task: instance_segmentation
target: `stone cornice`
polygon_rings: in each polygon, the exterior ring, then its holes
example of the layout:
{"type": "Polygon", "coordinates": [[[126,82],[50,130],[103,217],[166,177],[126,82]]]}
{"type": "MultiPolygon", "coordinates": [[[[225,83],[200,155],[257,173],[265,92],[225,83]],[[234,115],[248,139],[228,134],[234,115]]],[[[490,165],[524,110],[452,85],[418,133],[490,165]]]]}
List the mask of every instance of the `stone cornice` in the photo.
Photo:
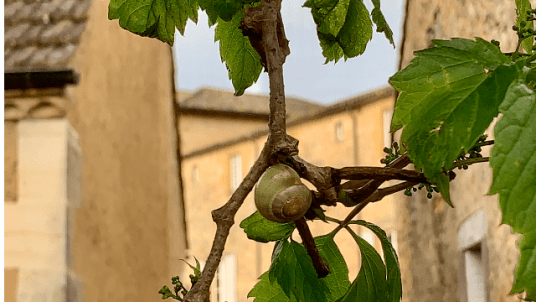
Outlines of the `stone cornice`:
{"type": "Polygon", "coordinates": [[[51,91],[53,90],[40,93],[33,92],[23,93],[19,92],[17,97],[12,97],[18,93],[5,93],[4,112],[4,120],[9,121],[16,121],[26,119],[42,119],[61,118],[66,116],[66,110],[65,106],[68,101],[65,97],[56,93],[58,91],[51,91]]]}

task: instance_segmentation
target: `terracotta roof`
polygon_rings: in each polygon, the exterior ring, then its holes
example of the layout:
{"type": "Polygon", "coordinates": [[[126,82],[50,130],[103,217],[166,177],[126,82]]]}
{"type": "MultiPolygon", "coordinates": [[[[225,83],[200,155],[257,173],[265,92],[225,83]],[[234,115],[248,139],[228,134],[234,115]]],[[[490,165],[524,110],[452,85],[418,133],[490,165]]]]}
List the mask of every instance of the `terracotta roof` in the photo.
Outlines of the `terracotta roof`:
{"type": "Polygon", "coordinates": [[[85,27],[90,0],[5,0],[4,13],[5,30],[4,43],[4,64],[5,72],[62,70],[67,68],[68,61],[78,44],[81,35],[85,27]]]}
{"type": "MultiPolygon", "coordinates": [[[[234,96],[233,92],[209,88],[202,88],[180,102],[181,109],[200,111],[204,110],[210,112],[224,112],[237,114],[241,113],[252,116],[254,115],[259,116],[263,115],[267,116],[269,113],[269,96],[256,94],[245,94],[239,97],[234,96]]],[[[325,110],[325,106],[297,98],[287,97],[286,99],[288,120],[291,121],[325,110]]]]}

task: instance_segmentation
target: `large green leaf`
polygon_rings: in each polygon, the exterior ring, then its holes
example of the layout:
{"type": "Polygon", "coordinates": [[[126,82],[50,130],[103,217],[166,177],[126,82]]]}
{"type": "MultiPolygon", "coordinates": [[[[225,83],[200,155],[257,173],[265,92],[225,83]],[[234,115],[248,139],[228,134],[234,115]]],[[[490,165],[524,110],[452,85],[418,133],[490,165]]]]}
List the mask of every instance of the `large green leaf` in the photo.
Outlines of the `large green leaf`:
{"type": "MultiPolygon", "coordinates": [[[[329,234],[315,238],[315,241],[321,256],[330,268],[330,274],[326,277],[322,279],[317,279],[316,274],[313,269],[312,275],[307,276],[308,278],[316,278],[317,282],[323,284],[328,288],[323,291],[327,301],[334,301],[343,296],[349,288],[350,284],[348,277],[348,268],[344,259],[333,239],[333,235],[329,234]]],[[[248,297],[255,297],[255,301],[269,301],[273,302],[286,301],[297,301],[295,298],[301,294],[290,294],[290,298],[285,293],[279,282],[285,282],[286,276],[277,277],[272,283],[269,278],[270,272],[266,272],[261,276],[259,281],[248,295],[248,297]]],[[[284,241],[280,241],[276,249],[276,256],[273,261],[281,265],[279,257],[284,257],[289,247],[288,242],[284,241]]],[[[304,260],[309,271],[312,266],[312,262],[304,260]]],[[[303,255],[303,250],[298,248],[298,253],[303,255]]],[[[299,266],[299,263],[293,263],[291,267],[299,266]]],[[[309,282],[313,287],[316,282],[309,282]]],[[[288,271],[281,271],[284,275],[288,271]]],[[[301,301],[310,301],[308,300],[298,300],[301,301]]],[[[304,294],[303,297],[309,297],[304,294]]],[[[274,268],[270,271],[277,269],[278,268],[274,268]]],[[[295,287],[300,291],[299,287],[295,287]]]]}
{"type": "Polygon", "coordinates": [[[358,220],[357,223],[370,229],[380,239],[384,256],[386,268],[387,268],[387,289],[388,301],[393,302],[397,302],[401,300],[402,294],[402,288],[400,268],[397,255],[384,230],[377,226],[369,222],[358,220]]]}
{"type": "Polygon", "coordinates": [[[536,229],[526,234],[517,242],[521,253],[518,265],[515,272],[515,278],[511,293],[512,294],[526,291],[527,299],[532,300],[536,300],[536,229]]]}
{"type": "Polygon", "coordinates": [[[333,235],[329,234],[315,238],[315,242],[317,246],[322,259],[327,263],[330,269],[330,274],[323,279],[323,280],[329,289],[329,301],[335,301],[344,295],[350,286],[348,274],[349,273],[347,265],[341,253],[333,239],[333,235]]]}
{"type": "Polygon", "coordinates": [[[499,193],[499,200],[503,216],[502,222],[511,225],[515,232],[522,233],[532,231],[536,229],[536,122],[536,94],[524,84],[522,80],[516,80],[511,86],[504,101],[500,107],[500,111],[503,115],[495,127],[495,144],[492,150],[490,163],[493,170],[493,181],[490,194],[499,193]]]}
{"type": "Polygon", "coordinates": [[[269,282],[269,270],[259,277],[259,280],[252,290],[248,293],[248,297],[255,297],[254,302],[295,302],[297,301],[294,296],[288,297],[283,290],[280,285],[276,282],[269,282]]]}
{"type": "Polygon", "coordinates": [[[317,25],[317,32],[326,62],[334,61],[335,63],[344,56],[345,59],[355,57],[363,53],[367,44],[372,39],[372,22],[368,10],[361,0],[309,0],[305,2],[304,6],[311,8],[311,12],[314,20],[317,25]]]}
{"type": "Polygon", "coordinates": [[[251,45],[248,37],[244,36],[241,29],[239,27],[243,17],[243,10],[234,15],[231,21],[227,22],[221,19],[218,20],[215,32],[215,41],[219,41],[220,53],[223,62],[225,63],[229,73],[229,77],[232,81],[235,91],[235,95],[239,96],[243,94],[246,88],[250,87],[253,83],[257,81],[262,69],[261,60],[259,55],[251,45]]]}
{"type": "Polygon", "coordinates": [[[269,279],[271,283],[277,282],[289,298],[293,296],[299,301],[328,301],[329,290],[324,280],[318,278],[310,258],[307,253],[306,249],[301,245],[293,241],[289,243],[286,239],[285,241],[280,241],[271,265],[269,272],[269,279]]]}
{"type": "MultiPolygon", "coordinates": [[[[512,83],[499,110],[503,114],[494,129],[495,137],[495,142],[491,155],[490,164],[493,170],[493,182],[489,194],[499,193],[499,201],[503,217],[502,222],[512,226],[514,231],[523,235],[519,243],[521,258],[516,269],[516,277],[512,292],[527,290],[528,298],[536,300],[536,249],[535,245],[536,237],[536,137],[536,94],[526,86],[523,79],[518,79],[512,83]]],[[[529,73],[525,68],[524,72],[529,73]]]]}
{"type": "Polygon", "coordinates": [[[421,169],[430,181],[436,183],[445,200],[450,203],[448,176],[443,172],[451,169],[454,161],[462,150],[469,150],[498,114],[498,106],[502,101],[509,85],[517,77],[518,67],[505,64],[510,60],[493,44],[477,38],[476,41],[463,39],[441,40],[433,40],[434,47],[418,52],[408,67],[400,71],[390,79],[391,85],[400,92],[396,105],[391,127],[392,132],[404,127],[401,140],[414,164],[421,169]]]}
{"type": "Polygon", "coordinates": [[[287,223],[279,223],[270,221],[265,218],[257,211],[255,213],[243,220],[240,224],[240,226],[244,231],[247,235],[248,238],[256,241],[266,243],[266,242],[283,240],[288,238],[292,232],[294,230],[295,226],[293,222],[287,223]]]}
{"type": "Polygon", "coordinates": [[[395,45],[393,38],[393,33],[391,29],[386,21],[384,16],[380,8],[380,0],[372,0],[373,4],[374,4],[374,8],[371,13],[372,17],[372,21],[376,24],[377,29],[375,30],[378,32],[382,32],[384,33],[386,37],[393,46],[395,45]]]}
{"type": "Polygon", "coordinates": [[[111,0],[109,6],[109,11],[108,16],[110,20],[115,19],[119,19],[120,26],[134,33],[144,36],[157,38],[173,46],[175,29],[176,27],[183,35],[188,18],[197,23],[197,15],[198,5],[196,0],[111,0]]]}
{"type": "Polygon", "coordinates": [[[347,302],[354,301],[365,302],[383,302],[388,301],[388,287],[386,277],[386,269],[378,252],[367,242],[352,232],[352,235],[360,248],[362,265],[357,277],[351,285],[347,293],[338,301],[347,302]]]}
{"type": "MultiPolygon", "coordinates": [[[[533,21],[527,21],[528,11],[531,11],[531,4],[529,0],[516,0],[516,26],[521,30],[525,30],[533,29],[533,21]]],[[[533,35],[529,37],[522,40],[521,45],[528,54],[532,53],[533,35]]]]}

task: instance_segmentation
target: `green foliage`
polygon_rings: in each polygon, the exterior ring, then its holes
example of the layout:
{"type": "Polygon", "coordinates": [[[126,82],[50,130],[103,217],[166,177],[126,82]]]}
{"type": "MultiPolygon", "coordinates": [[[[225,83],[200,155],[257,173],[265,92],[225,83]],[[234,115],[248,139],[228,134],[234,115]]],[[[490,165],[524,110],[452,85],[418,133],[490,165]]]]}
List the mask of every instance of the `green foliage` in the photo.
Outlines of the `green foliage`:
{"type": "MultiPolygon", "coordinates": [[[[493,181],[490,194],[499,193],[499,202],[503,216],[502,221],[512,227],[514,231],[524,236],[519,243],[521,258],[516,269],[516,279],[511,292],[519,292],[526,289],[529,299],[536,299],[536,249],[535,245],[536,227],[536,171],[536,96],[533,90],[526,86],[525,80],[522,76],[511,84],[504,100],[498,110],[503,114],[495,127],[495,144],[493,148],[490,163],[493,170],[493,181]]],[[[525,67],[524,74],[530,72],[525,67]]]]}
{"type": "Polygon", "coordinates": [[[262,275],[259,281],[248,295],[248,297],[255,297],[255,301],[269,301],[273,302],[286,301],[335,301],[344,295],[350,286],[350,282],[348,278],[348,269],[343,257],[333,239],[333,235],[329,234],[315,238],[316,243],[320,254],[323,260],[329,265],[331,273],[326,277],[322,279],[318,279],[312,263],[303,246],[295,242],[279,241],[276,250],[270,270],[262,275]]]}
{"type": "Polygon", "coordinates": [[[376,25],[377,29],[377,32],[382,32],[384,33],[386,37],[393,46],[394,47],[395,46],[393,38],[393,33],[391,29],[387,23],[383,14],[381,11],[380,6],[380,0],[372,0],[373,4],[374,4],[374,8],[371,13],[372,19],[372,20],[376,25]]]}
{"type": "Polygon", "coordinates": [[[433,47],[416,53],[416,57],[408,67],[395,74],[390,80],[391,85],[400,92],[392,121],[391,132],[404,127],[401,140],[414,164],[423,171],[428,180],[436,184],[446,201],[450,203],[449,186],[449,177],[446,171],[450,170],[462,149],[469,150],[475,143],[498,113],[498,106],[502,101],[509,85],[517,76],[518,68],[509,64],[509,59],[501,53],[496,45],[477,38],[476,41],[463,39],[435,40],[433,47]]]}
{"type": "Polygon", "coordinates": [[[247,88],[257,81],[262,69],[261,60],[259,55],[251,45],[248,37],[244,36],[239,26],[243,17],[243,12],[239,11],[230,22],[226,22],[220,19],[215,31],[215,40],[220,42],[220,54],[223,62],[224,61],[229,72],[229,77],[232,81],[235,91],[235,95],[239,96],[243,94],[246,88],[247,88]]]}
{"type": "Polygon", "coordinates": [[[329,289],[328,301],[335,301],[344,295],[350,286],[350,283],[348,275],[349,273],[347,265],[338,247],[334,241],[334,235],[330,234],[315,238],[315,242],[318,248],[320,256],[324,259],[330,268],[330,274],[323,279],[329,289]]]}
{"type": "Polygon", "coordinates": [[[272,241],[278,241],[286,239],[289,237],[295,228],[294,222],[286,223],[279,223],[270,221],[265,218],[257,211],[245,219],[240,223],[240,227],[245,230],[244,231],[249,239],[264,243],[272,241]]]}
{"type": "MultiPolygon", "coordinates": [[[[173,286],[173,293],[167,285],[165,285],[160,289],[158,293],[162,295],[162,299],[171,298],[180,301],[184,300],[184,296],[188,293],[188,290],[186,289],[178,276],[176,276],[171,278],[173,286]]],[[[191,267],[195,274],[191,274],[190,277],[192,286],[198,281],[201,273],[199,260],[195,259],[196,261],[196,265],[195,267],[184,261],[184,262],[191,267]]]]}
{"type": "Polygon", "coordinates": [[[283,290],[280,285],[276,282],[270,282],[269,277],[269,270],[259,277],[259,280],[252,290],[248,293],[248,297],[255,297],[254,302],[263,302],[267,301],[272,302],[297,302],[296,298],[293,296],[288,297],[283,290]]]}
{"type": "Polygon", "coordinates": [[[372,38],[372,22],[370,18],[368,10],[361,0],[307,0],[303,6],[311,8],[311,12],[314,20],[317,25],[317,32],[320,43],[323,50],[323,54],[326,59],[326,63],[332,61],[336,62],[344,56],[345,59],[355,57],[363,53],[367,44],[372,38]]]}
{"type": "Polygon", "coordinates": [[[197,23],[197,17],[198,5],[196,0],[110,0],[108,17],[110,20],[115,19],[119,19],[120,26],[134,33],[145,36],[157,38],[173,46],[175,30],[176,27],[183,35],[188,18],[197,23]]]}
{"type": "Polygon", "coordinates": [[[356,223],[365,227],[369,229],[380,239],[382,246],[385,261],[385,265],[387,270],[387,301],[394,302],[399,302],[402,296],[402,292],[401,275],[399,265],[398,258],[394,249],[385,232],[379,227],[371,223],[359,219],[356,223]]]}
{"type": "Polygon", "coordinates": [[[329,290],[324,280],[317,277],[315,270],[305,248],[301,245],[293,241],[289,242],[285,240],[279,241],[269,272],[269,279],[272,283],[277,282],[288,297],[294,296],[299,301],[328,301],[329,290]]]}
{"type": "Polygon", "coordinates": [[[377,302],[390,301],[388,297],[388,286],[387,281],[386,268],[378,252],[367,242],[352,232],[351,233],[359,247],[361,254],[361,259],[362,265],[357,277],[346,294],[338,301],[345,302],[353,301],[368,302],[377,302]]]}
{"type": "Polygon", "coordinates": [[[510,293],[512,294],[526,291],[526,298],[530,300],[536,300],[536,230],[532,230],[524,235],[517,243],[521,253],[518,265],[515,272],[515,280],[512,289],[510,293]]]}
{"type": "Polygon", "coordinates": [[[519,37],[520,45],[524,48],[527,53],[532,53],[533,39],[534,39],[532,35],[529,34],[534,33],[534,29],[532,15],[531,5],[529,0],[516,0],[516,25],[513,27],[517,30],[519,37]]]}

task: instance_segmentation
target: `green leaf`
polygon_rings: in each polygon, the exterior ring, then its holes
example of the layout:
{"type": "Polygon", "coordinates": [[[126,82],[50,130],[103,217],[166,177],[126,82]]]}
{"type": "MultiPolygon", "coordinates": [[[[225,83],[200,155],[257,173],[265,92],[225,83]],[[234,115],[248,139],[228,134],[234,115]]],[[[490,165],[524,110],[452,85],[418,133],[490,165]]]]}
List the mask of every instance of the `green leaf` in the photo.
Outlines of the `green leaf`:
{"type": "Polygon", "coordinates": [[[240,223],[240,227],[245,230],[244,231],[247,235],[248,238],[256,241],[266,243],[266,242],[283,240],[288,238],[293,231],[295,227],[294,222],[286,223],[279,223],[270,221],[265,218],[257,211],[245,219],[240,223]]]}
{"type": "Polygon", "coordinates": [[[322,50],[322,54],[326,59],[325,64],[333,60],[335,64],[343,57],[344,53],[341,47],[337,41],[336,37],[318,32],[318,36],[322,50]]]}
{"type": "Polygon", "coordinates": [[[348,58],[356,57],[364,52],[367,44],[372,38],[372,22],[370,18],[368,10],[361,0],[309,0],[303,5],[311,8],[311,12],[314,20],[317,25],[317,32],[323,55],[326,59],[326,63],[332,61],[336,62],[343,57],[348,58]]]}
{"type": "Polygon", "coordinates": [[[306,249],[301,245],[293,241],[289,242],[285,240],[279,242],[279,246],[269,271],[269,279],[271,283],[277,282],[288,297],[294,297],[299,301],[328,301],[329,291],[328,287],[323,279],[318,279],[317,275],[310,258],[307,253],[306,249]]]}
{"type": "Polygon", "coordinates": [[[377,28],[376,31],[378,32],[382,32],[384,33],[386,37],[393,46],[394,48],[395,44],[393,38],[393,33],[388,24],[380,8],[380,0],[372,0],[373,4],[374,4],[374,8],[371,13],[372,19],[372,21],[376,24],[377,28]]]}
{"type": "Polygon", "coordinates": [[[350,286],[348,274],[349,273],[347,265],[341,253],[333,239],[333,235],[329,234],[315,238],[315,242],[318,248],[321,258],[326,262],[330,269],[330,274],[323,279],[323,280],[329,289],[330,293],[328,297],[330,301],[335,301],[344,295],[350,286]]]}
{"type": "Polygon", "coordinates": [[[491,153],[490,164],[493,170],[493,179],[490,194],[499,193],[499,202],[502,214],[502,222],[511,226],[514,231],[523,235],[518,244],[521,251],[521,257],[516,269],[514,285],[511,292],[515,293],[526,290],[528,299],[536,300],[536,219],[536,185],[536,134],[536,93],[526,86],[525,77],[531,72],[525,67],[519,78],[512,82],[499,109],[502,116],[494,128],[495,142],[491,153]]]}
{"type": "Polygon", "coordinates": [[[524,84],[523,80],[516,80],[510,87],[502,104],[499,109],[503,115],[497,123],[494,130],[495,136],[495,143],[492,149],[490,163],[493,170],[493,179],[490,194],[499,193],[499,202],[503,216],[502,222],[512,226],[515,232],[523,234],[536,229],[536,181],[536,94],[524,84]]]}
{"type": "MultiPolygon", "coordinates": [[[[318,279],[318,282],[323,283],[329,288],[326,292],[328,301],[334,301],[344,295],[350,285],[348,277],[348,268],[344,259],[333,239],[333,235],[328,235],[330,234],[314,238],[321,256],[330,268],[330,274],[326,277],[322,279],[318,279]]],[[[248,297],[256,297],[254,301],[269,301],[273,302],[282,301],[297,301],[295,295],[290,295],[290,299],[285,293],[278,280],[270,283],[268,271],[261,276],[259,281],[248,295],[248,297]]],[[[286,241],[280,241],[276,249],[276,256],[274,260],[280,256],[283,247],[288,248],[286,241]]],[[[313,271],[313,275],[308,277],[316,277],[316,272],[313,271]]]]}
{"type": "Polygon", "coordinates": [[[219,41],[221,59],[226,65],[229,72],[229,77],[232,81],[235,91],[235,95],[239,96],[243,94],[246,88],[250,87],[253,83],[257,81],[262,69],[261,60],[259,55],[251,45],[248,37],[244,36],[239,26],[243,17],[243,10],[234,15],[230,22],[219,20],[215,30],[215,41],[219,41]]]}
{"type": "Polygon", "coordinates": [[[352,232],[351,233],[359,246],[361,253],[361,259],[362,265],[357,277],[351,285],[350,288],[346,294],[340,301],[345,302],[353,301],[366,302],[381,302],[388,301],[387,292],[388,287],[386,277],[386,269],[378,252],[367,242],[352,232]]]}
{"type": "Polygon", "coordinates": [[[518,242],[518,246],[521,252],[518,266],[516,267],[514,284],[510,293],[512,294],[526,291],[528,301],[529,300],[536,300],[536,231],[534,230],[525,234],[518,242]]]}
{"type": "Polygon", "coordinates": [[[121,27],[139,35],[156,38],[173,46],[175,29],[176,27],[183,35],[188,18],[197,23],[198,14],[197,16],[198,5],[196,0],[111,0],[109,6],[108,19],[119,19],[119,23],[121,27]]]}
{"type": "Polygon", "coordinates": [[[391,77],[390,82],[393,87],[400,92],[396,105],[391,127],[392,132],[404,127],[401,140],[416,167],[422,169],[428,180],[436,184],[446,201],[450,202],[448,191],[448,176],[443,172],[451,169],[454,161],[462,150],[469,150],[498,114],[498,107],[504,98],[508,86],[517,76],[519,66],[505,65],[509,60],[496,46],[479,38],[475,41],[457,38],[450,40],[434,40],[432,48],[417,52],[409,66],[391,77]]]}
{"type": "Polygon", "coordinates": [[[372,23],[370,19],[369,13],[366,7],[361,0],[350,0],[346,21],[340,31],[338,37],[339,44],[343,50],[345,56],[349,58],[356,57],[364,52],[367,44],[372,38],[372,23]]]}
{"type": "MultiPolygon", "coordinates": [[[[527,15],[528,17],[527,11],[531,11],[531,4],[529,0],[516,0],[516,26],[521,30],[526,30],[534,28],[533,21],[527,21],[527,15]],[[523,27],[522,22],[525,22],[523,27]]],[[[533,36],[528,37],[522,40],[521,45],[528,54],[532,53],[533,40],[533,36]]]]}
{"type": "Polygon", "coordinates": [[[371,223],[362,220],[358,220],[357,224],[364,226],[374,232],[381,242],[386,266],[387,270],[387,287],[388,301],[393,302],[399,302],[402,296],[402,291],[401,274],[397,254],[387,236],[384,230],[377,226],[371,223]]]}
{"type": "Polygon", "coordinates": [[[254,302],[297,302],[294,296],[288,297],[287,296],[281,287],[277,282],[273,282],[273,283],[269,281],[269,270],[259,277],[259,280],[252,290],[248,293],[248,297],[255,297],[254,302]]]}

